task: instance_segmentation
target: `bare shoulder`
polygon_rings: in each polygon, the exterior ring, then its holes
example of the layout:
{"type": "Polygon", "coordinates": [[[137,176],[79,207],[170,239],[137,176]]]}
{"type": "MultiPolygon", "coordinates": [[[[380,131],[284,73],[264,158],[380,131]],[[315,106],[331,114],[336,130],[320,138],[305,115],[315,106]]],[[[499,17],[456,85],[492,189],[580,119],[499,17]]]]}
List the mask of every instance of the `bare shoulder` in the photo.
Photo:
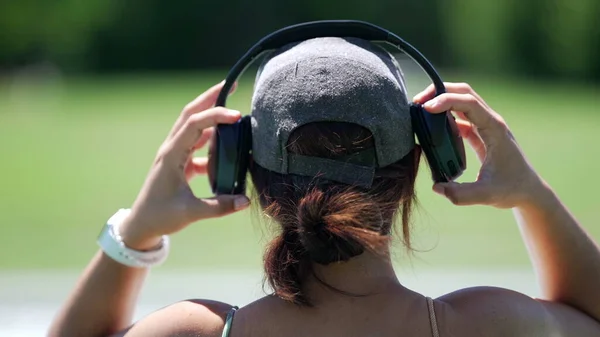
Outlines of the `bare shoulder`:
{"type": "Polygon", "coordinates": [[[436,301],[436,313],[442,329],[448,330],[446,335],[477,336],[548,336],[547,329],[548,324],[546,315],[538,309],[535,300],[523,294],[506,289],[493,287],[474,287],[459,290],[440,297],[436,301]]]}
{"type": "MultiPolygon", "coordinates": [[[[180,302],[170,305],[147,316],[126,330],[112,337],[164,336],[197,337],[221,337],[222,335],[227,315],[233,307],[231,304],[203,299],[195,299],[180,302]]],[[[266,296],[239,309],[235,315],[235,319],[232,328],[231,335],[260,336],[266,331],[272,332],[273,327],[269,323],[277,320],[286,305],[280,300],[272,296],[266,296]]]]}
{"type": "Polygon", "coordinates": [[[232,330],[232,336],[285,336],[286,332],[285,328],[291,320],[296,320],[302,316],[302,309],[273,295],[267,295],[239,309],[236,314],[232,330]]]}
{"type": "Polygon", "coordinates": [[[440,297],[436,301],[436,309],[440,315],[439,321],[444,328],[448,330],[446,335],[453,336],[526,336],[530,337],[543,336],[596,336],[600,331],[600,325],[589,317],[566,305],[539,300],[509,289],[493,287],[474,287],[459,290],[440,297]]]}
{"type": "Polygon", "coordinates": [[[122,336],[126,337],[149,336],[179,336],[184,337],[188,336],[201,337],[221,337],[227,314],[234,306],[221,302],[203,299],[194,299],[175,303],[159,310],[145,317],[133,325],[128,329],[112,337],[117,337],[122,336]]]}

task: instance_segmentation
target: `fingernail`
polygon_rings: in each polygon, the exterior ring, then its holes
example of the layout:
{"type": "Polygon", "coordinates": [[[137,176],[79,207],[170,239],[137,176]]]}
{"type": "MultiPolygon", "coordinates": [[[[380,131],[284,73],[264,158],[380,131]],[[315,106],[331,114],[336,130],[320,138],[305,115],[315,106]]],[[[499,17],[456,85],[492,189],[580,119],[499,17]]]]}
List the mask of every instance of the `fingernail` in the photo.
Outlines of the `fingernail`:
{"type": "Polygon", "coordinates": [[[237,81],[232,84],[234,85],[232,85],[229,93],[232,94],[236,91],[237,87],[237,81]]]}
{"type": "Polygon", "coordinates": [[[227,115],[228,114],[232,116],[239,116],[241,114],[240,111],[230,109],[227,111],[227,115]]]}
{"type": "Polygon", "coordinates": [[[444,186],[440,184],[434,184],[433,186],[433,190],[437,193],[443,195],[444,195],[444,186]]]}
{"type": "Polygon", "coordinates": [[[418,93],[420,94],[415,95],[412,100],[413,102],[417,102],[418,103],[423,95],[423,93],[418,93]]]}
{"type": "Polygon", "coordinates": [[[424,105],[425,108],[433,109],[439,105],[439,101],[436,99],[432,99],[434,100],[427,101],[424,105]]]}
{"type": "Polygon", "coordinates": [[[239,196],[234,199],[234,209],[237,210],[241,210],[249,206],[250,202],[248,198],[244,196],[239,196]]]}

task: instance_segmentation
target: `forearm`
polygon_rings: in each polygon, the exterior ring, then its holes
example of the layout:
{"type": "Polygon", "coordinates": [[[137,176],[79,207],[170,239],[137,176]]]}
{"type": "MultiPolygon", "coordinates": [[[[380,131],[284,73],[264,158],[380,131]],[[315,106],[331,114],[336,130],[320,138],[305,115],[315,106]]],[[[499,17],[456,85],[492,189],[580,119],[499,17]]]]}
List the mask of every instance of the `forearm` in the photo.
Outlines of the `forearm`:
{"type": "Polygon", "coordinates": [[[113,260],[102,252],[98,252],[88,266],[62,308],[55,318],[50,329],[49,336],[107,336],[125,328],[131,323],[136,301],[147,272],[146,269],[127,267],[113,260]]]}
{"type": "Polygon", "coordinates": [[[534,200],[514,209],[515,215],[541,285],[544,299],[561,302],[572,306],[584,312],[595,319],[600,321],[600,293],[597,289],[600,285],[600,251],[598,246],[579,224],[550,188],[542,182],[534,200]]]}

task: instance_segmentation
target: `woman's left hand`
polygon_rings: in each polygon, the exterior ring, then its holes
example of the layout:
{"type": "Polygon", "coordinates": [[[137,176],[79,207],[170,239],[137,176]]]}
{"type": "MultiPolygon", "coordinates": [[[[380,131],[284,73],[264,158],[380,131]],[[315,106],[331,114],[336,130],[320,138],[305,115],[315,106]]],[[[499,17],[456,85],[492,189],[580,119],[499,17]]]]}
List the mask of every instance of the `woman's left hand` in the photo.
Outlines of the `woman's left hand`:
{"type": "Polygon", "coordinates": [[[123,240],[128,247],[140,250],[151,249],[160,243],[161,236],[178,232],[193,222],[203,219],[223,216],[245,208],[249,205],[248,197],[241,195],[221,195],[209,198],[197,198],[190,188],[189,180],[197,175],[207,173],[208,158],[193,158],[194,152],[207,144],[212,137],[216,124],[233,124],[241,118],[241,112],[213,106],[224,83],[220,83],[202,94],[184,108],[167,138],[160,147],[150,171],[133,205],[131,214],[121,226],[120,231],[123,240]]]}

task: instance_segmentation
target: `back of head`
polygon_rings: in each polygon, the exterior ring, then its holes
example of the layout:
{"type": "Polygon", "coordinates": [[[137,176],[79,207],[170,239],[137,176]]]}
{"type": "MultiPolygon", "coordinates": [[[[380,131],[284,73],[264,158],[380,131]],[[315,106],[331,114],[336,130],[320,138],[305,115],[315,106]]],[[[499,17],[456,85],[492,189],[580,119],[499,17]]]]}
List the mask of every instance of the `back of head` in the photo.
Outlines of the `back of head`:
{"type": "Polygon", "coordinates": [[[312,263],[325,264],[344,262],[368,250],[379,254],[389,242],[394,220],[401,213],[403,238],[406,245],[410,247],[409,218],[414,199],[414,186],[421,150],[415,145],[403,76],[395,59],[383,49],[365,40],[346,38],[318,38],[289,45],[273,52],[262,64],[257,77],[252,105],[253,151],[252,180],[263,211],[281,225],[281,233],[270,243],[265,256],[265,265],[268,281],[278,296],[298,304],[311,304],[302,289],[303,281],[310,275],[312,263]]]}

